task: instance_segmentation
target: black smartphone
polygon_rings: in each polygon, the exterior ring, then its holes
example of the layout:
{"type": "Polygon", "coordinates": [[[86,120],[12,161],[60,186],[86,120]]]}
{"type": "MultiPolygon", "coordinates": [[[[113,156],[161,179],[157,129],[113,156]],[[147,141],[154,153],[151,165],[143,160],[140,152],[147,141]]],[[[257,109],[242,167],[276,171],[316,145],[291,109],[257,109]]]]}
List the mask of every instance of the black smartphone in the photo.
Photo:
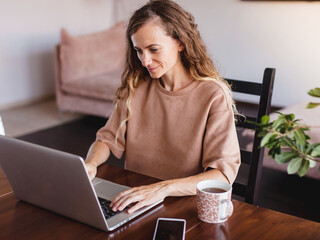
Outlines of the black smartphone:
{"type": "Polygon", "coordinates": [[[185,238],[185,234],[186,222],[184,219],[166,218],[158,218],[157,221],[154,233],[153,240],[184,240],[185,238]]]}

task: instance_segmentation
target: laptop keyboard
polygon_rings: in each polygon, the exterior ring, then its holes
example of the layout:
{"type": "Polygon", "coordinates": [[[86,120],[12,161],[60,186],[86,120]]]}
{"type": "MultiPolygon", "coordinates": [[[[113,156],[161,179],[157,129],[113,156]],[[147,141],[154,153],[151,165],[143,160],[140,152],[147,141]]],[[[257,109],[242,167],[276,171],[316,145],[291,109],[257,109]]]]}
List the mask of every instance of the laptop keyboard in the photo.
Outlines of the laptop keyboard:
{"type": "Polygon", "coordinates": [[[121,213],[121,212],[126,210],[127,209],[129,208],[127,207],[123,210],[122,211],[118,211],[114,212],[110,206],[111,202],[111,201],[101,198],[98,197],[98,199],[99,201],[104,214],[105,218],[108,219],[117,214],[121,213]]]}

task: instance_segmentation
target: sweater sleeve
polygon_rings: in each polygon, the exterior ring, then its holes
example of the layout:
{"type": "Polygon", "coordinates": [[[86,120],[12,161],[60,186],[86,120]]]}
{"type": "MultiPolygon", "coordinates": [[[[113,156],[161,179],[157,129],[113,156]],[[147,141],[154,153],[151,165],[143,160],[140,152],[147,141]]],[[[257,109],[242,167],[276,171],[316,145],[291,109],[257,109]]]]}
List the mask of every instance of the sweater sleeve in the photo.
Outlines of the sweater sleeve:
{"type": "Polygon", "coordinates": [[[207,122],[203,146],[203,152],[202,165],[205,170],[209,167],[215,169],[219,169],[227,178],[230,184],[234,183],[240,164],[240,150],[234,120],[234,116],[230,102],[223,91],[220,92],[213,98],[207,122]]]}
{"type": "Polygon", "coordinates": [[[111,151],[117,158],[121,158],[125,150],[125,144],[126,124],[125,124],[121,127],[116,143],[116,135],[120,125],[125,118],[126,114],[124,106],[124,103],[119,103],[118,105],[113,111],[105,126],[98,130],[97,134],[96,135],[96,140],[99,141],[104,142],[108,146],[111,151]]]}

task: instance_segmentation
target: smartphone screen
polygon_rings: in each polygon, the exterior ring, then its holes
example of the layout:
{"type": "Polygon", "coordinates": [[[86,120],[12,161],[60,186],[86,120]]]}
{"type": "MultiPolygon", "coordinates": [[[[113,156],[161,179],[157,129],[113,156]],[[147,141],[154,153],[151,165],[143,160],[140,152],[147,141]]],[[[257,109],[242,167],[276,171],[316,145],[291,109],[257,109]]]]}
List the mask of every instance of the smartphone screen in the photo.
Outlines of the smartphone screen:
{"type": "Polygon", "coordinates": [[[156,227],[154,236],[154,240],[184,240],[185,230],[185,220],[183,219],[173,219],[159,218],[157,222],[157,226],[156,227]]]}

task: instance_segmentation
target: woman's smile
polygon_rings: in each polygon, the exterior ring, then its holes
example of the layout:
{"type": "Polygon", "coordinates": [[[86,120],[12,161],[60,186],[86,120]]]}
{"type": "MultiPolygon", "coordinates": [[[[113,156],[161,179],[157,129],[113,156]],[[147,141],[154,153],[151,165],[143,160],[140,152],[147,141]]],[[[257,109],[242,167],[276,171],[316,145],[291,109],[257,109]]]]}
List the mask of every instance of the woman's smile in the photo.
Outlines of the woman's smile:
{"type": "Polygon", "coordinates": [[[155,66],[157,67],[147,67],[147,68],[149,72],[149,73],[153,72],[158,69],[159,66],[155,66]]]}

